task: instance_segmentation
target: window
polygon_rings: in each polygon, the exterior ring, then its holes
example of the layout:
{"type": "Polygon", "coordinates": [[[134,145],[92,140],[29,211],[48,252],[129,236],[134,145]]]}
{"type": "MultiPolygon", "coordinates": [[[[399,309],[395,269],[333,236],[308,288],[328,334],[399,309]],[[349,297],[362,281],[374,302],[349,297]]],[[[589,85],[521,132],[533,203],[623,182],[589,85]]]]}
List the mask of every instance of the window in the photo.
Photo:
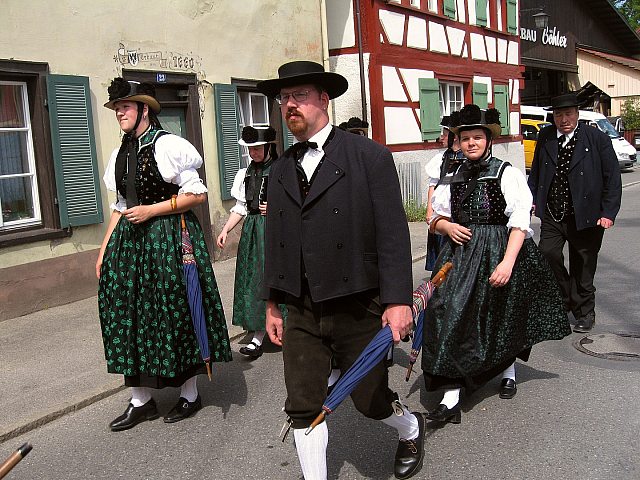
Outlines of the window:
{"type": "Polygon", "coordinates": [[[428,9],[433,12],[438,13],[438,0],[428,0],[428,9]]]}
{"type": "Polygon", "coordinates": [[[25,82],[16,82],[0,81],[0,205],[2,214],[0,218],[0,228],[4,230],[24,226],[41,224],[41,218],[36,174],[35,159],[27,93],[27,86],[25,82]]]}
{"type": "Polygon", "coordinates": [[[100,223],[103,219],[88,77],[49,74],[47,63],[0,60],[0,247],[71,235],[71,230],[65,228],[100,223]]]}
{"type": "Polygon", "coordinates": [[[419,9],[421,5],[421,1],[419,0],[410,0],[410,4],[411,6],[419,9]]]}
{"type": "MultiPolygon", "coordinates": [[[[248,91],[242,91],[238,90],[239,112],[240,116],[239,121],[240,132],[246,126],[269,126],[269,116],[268,101],[267,97],[260,93],[248,91]]],[[[250,162],[248,147],[241,146],[241,168],[248,166],[250,162]]]]}
{"type": "Polygon", "coordinates": [[[453,111],[458,111],[464,106],[464,98],[463,85],[459,83],[452,83],[440,82],[440,97],[439,99],[441,116],[450,115],[453,111]]]}

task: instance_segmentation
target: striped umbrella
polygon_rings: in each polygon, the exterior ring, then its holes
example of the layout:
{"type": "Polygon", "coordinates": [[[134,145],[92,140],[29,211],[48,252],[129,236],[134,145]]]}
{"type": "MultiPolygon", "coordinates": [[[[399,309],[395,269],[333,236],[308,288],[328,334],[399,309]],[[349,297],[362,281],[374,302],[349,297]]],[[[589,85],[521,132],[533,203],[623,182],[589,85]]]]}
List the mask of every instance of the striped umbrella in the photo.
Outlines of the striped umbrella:
{"type": "Polygon", "coordinates": [[[188,298],[188,302],[194,329],[196,335],[202,358],[205,363],[209,380],[211,380],[212,375],[211,371],[209,342],[207,332],[206,318],[202,302],[202,292],[198,275],[197,267],[193,252],[193,246],[191,241],[183,214],[181,215],[182,255],[184,280],[188,298]]]}
{"type": "Polygon", "coordinates": [[[436,287],[440,286],[453,266],[452,262],[447,262],[437,273],[432,279],[421,284],[413,293],[413,303],[412,308],[413,314],[416,319],[416,324],[413,335],[413,342],[409,357],[410,361],[406,375],[405,380],[409,382],[413,367],[420,352],[423,340],[423,331],[425,311],[427,304],[433,293],[436,287]]]}

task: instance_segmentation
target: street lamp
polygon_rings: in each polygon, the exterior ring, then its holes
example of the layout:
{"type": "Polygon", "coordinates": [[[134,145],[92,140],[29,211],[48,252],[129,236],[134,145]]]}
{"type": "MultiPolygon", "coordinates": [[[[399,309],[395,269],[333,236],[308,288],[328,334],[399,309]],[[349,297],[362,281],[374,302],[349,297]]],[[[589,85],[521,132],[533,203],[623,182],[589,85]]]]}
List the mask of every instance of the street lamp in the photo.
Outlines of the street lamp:
{"type": "Polygon", "coordinates": [[[521,9],[520,14],[524,13],[535,12],[532,16],[534,20],[536,28],[541,29],[547,28],[550,16],[546,13],[542,7],[535,7],[537,8],[521,9]]]}

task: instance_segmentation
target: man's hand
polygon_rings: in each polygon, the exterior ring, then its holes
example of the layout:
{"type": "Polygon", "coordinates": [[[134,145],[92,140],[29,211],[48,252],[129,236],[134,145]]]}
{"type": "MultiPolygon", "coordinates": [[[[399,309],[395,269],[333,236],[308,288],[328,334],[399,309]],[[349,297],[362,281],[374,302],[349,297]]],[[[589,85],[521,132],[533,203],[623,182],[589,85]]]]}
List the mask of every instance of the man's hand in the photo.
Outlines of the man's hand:
{"type": "Polygon", "coordinates": [[[382,329],[387,325],[390,326],[393,336],[394,343],[398,344],[400,340],[410,334],[413,328],[413,319],[410,306],[399,304],[388,304],[382,316],[382,329]]]}
{"type": "Polygon", "coordinates": [[[601,217],[597,222],[597,224],[605,229],[607,229],[613,226],[614,222],[611,220],[604,217],[601,217]]]}
{"type": "Polygon", "coordinates": [[[271,342],[275,345],[282,346],[283,322],[281,311],[276,303],[270,300],[266,304],[266,331],[269,336],[271,342]]]}

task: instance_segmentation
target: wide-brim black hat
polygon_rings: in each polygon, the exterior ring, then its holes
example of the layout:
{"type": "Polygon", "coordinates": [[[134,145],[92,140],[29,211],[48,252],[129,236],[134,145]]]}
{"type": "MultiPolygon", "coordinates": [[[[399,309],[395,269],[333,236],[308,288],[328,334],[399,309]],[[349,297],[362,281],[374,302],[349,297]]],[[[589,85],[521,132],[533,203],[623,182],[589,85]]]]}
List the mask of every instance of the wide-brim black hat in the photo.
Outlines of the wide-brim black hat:
{"type": "Polygon", "coordinates": [[[543,108],[548,111],[551,111],[563,108],[578,107],[580,106],[580,102],[578,100],[578,96],[574,91],[569,93],[565,94],[554,97],[551,100],[551,106],[543,108]]]}
{"type": "Polygon", "coordinates": [[[484,128],[490,131],[493,138],[499,137],[502,129],[499,118],[500,113],[497,109],[493,108],[482,110],[475,104],[467,104],[459,111],[459,125],[449,127],[457,136],[462,131],[477,128],[484,128]]]}
{"type": "Polygon", "coordinates": [[[148,83],[142,83],[134,81],[127,81],[120,77],[113,79],[108,89],[109,101],[103,105],[110,109],[114,110],[116,102],[125,100],[144,103],[148,105],[151,110],[157,114],[161,111],[160,105],[155,96],[155,87],[148,83]]]}
{"type": "Polygon", "coordinates": [[[274,143],[276,139],[276,132],[274,128],[270,127],[261,127],[245,126],[242,131],[241,137],[237,144],[248,147],[263,145],[269,143],[274,143]]]}
{"type": "Polygon", "coordinates": [[[279,94],[282,88],[300,85],[309,84],[320,85],[326,90],[331,100],[343,94],[348,89],[348,81],[342,75],[332,72],[325,72],[324,67],[319,63],[308,61],[293,61],[280,66],[278,70],[278,78],[262,81],[257,84],[258,90],[269,97],[274,97],[279,94]]]}

